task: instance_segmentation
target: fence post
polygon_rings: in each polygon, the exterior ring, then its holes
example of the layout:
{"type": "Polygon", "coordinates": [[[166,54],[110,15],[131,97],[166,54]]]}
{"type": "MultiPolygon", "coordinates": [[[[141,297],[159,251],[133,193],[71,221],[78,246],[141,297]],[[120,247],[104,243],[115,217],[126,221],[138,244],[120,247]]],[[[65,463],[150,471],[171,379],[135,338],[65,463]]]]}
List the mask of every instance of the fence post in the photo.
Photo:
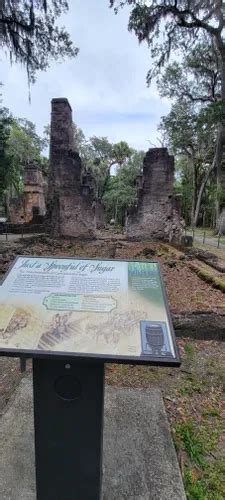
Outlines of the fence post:
{"type": "Polygon", "coordinates": [[[6,241],[8,241],[8,223],[6,223],[6,241]]]}
{"type": "Polygon", "coordinates": [[[219,249],[220,242],[220,238],[221,236],[219,233],[218,238],[217,248],[219,249]]]}
{"type": "Polygon", "coordinates": [[[206,234],[204,230],[203,237],[203,244],[205,244],[205,238],[206,234]]]}

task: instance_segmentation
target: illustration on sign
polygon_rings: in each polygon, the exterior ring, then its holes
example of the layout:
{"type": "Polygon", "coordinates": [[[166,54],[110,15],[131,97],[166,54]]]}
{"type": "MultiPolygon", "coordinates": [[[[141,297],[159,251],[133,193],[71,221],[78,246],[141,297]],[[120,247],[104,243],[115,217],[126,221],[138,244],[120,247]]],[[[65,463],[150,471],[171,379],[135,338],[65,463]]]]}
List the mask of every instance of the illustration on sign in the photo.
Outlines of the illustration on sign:
{"type": "Polygon", "coordinates": [[[0,352],[8,349],[50,352],[107,356],[154,358],[163,360],[169,358],[176,360],[176,350],[164,298],[158,262],[103,261],[99,260],[33,257],[18,257],[13,266],[0,287],[0,352]]]}

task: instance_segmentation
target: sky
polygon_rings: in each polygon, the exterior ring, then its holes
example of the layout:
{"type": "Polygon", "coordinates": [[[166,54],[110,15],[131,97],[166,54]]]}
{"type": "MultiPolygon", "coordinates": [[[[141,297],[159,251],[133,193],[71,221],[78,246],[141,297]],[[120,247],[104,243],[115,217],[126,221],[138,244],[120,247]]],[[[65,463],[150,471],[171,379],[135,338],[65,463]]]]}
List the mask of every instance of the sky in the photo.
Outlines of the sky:
{"type": "Polygon", "coordinates": [[[159,133],[157,129],[161,116],[168,113],[169,107],[167,100],[159,97],[155,83],[149,89],[146,85],[146,75],[151,65],[150,53],[146,44],[139,45],[136,36],[128,32],[127,28],[129,12],[127,8],[123,9],[116,15],[108,6],[109,0],[69,0],[70,9],[68,14],[61,19],[69,32],[74,43],[80,50],[77,58],[65,60],[61,63],[52,62],[50,68],[45,72],[38,72],[36,82],[31,88],[31,103],[29,97],[26,70],[19,65],[11,66],[9,60],[5,54],[1,54],[0,64],[1,66],[3,103],[15,116],[28,119],[35,123],[39,134],[42,134],[44,126],[50,123],[51,99],[57,97],[67,97],[73,110],[73,120],[84,132],[86,137],[97,136],[104,136],[114,143],[124,139],[133,148],[146,150],[150,147],[159,146],[159,133]]]}

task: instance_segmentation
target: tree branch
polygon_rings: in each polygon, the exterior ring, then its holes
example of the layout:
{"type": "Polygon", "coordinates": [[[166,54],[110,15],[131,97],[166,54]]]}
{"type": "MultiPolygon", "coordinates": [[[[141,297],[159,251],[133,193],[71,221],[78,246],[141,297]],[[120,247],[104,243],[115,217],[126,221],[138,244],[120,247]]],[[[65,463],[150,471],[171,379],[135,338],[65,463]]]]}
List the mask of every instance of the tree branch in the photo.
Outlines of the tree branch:
{"type": "Polygon", "coordinates": [[[214,35],[214,36],[218,34],[219,32],[218,28],[215,28],[207,23],[203,20],[200,19],[195,16],[194,12],[189,9],[180,10],[177,6],[177,2],[176,1],[174,6],[169,6],[165,7],[161,6],[158,8],[159,15],[161,10],[161,14],[164,18],[168,14],[172,14],[179,19],[178,26],[183,27],[190,28],[188,29],[198,28],[202,28],[214,35]],[[185,17],[189,17],[193,20],[191,21],[187,21],[185,17]]]}

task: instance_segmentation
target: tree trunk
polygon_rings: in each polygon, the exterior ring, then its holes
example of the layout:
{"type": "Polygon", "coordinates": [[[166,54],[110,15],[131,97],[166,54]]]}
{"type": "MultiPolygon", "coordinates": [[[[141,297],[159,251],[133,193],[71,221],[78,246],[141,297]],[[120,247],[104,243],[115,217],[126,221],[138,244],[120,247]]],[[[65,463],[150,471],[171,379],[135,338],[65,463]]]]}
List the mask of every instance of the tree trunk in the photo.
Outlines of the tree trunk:
{"type": "Polygon", "coordinates": [[[6,191],[4,200],[5,212],[7,219],[9,219],[10,211],[10,202],[9,197],[10,199],[9,193],[10,192],[6,191]]]}
{"type": "Polygon", "coordinates": [[[204,227],[206,227],[206,212],[205,208],[203,212],[202,225],[204,227]]]}
{"type": "MultiPolygon", "coordinates": [[[[225,150],[225,123],[223,117],[218,130],[217,141],[217,145],[214,160],[216,172],[217,180],[217,189],[216,212],[216,223],[217,231],[221,231],[223,235],[225,232],[225,223],[221,224],[221,212],[222,212],[224,207],[222,206],[220,196],[221,198],[221,191],[225,186],[225,171],[222,167],[222,163],[223,157],[225,150]]],[[[225,44],[220,40],[218,47],[220,52],[221,60],[221,102],[225,104],[225,44]]]]}
{"type": "Polygon", "coordinates": [[[216,213],[217,223],[219,223],[219,219],[221,210],[221,199],[220,201],[221,191],[222,185],[225,184],[221,181],[223,181],[221,173],[221,166],[223,155],[224,138],[225,132],[224,126],[222,123],[219,127],[217,139],[217,144],[216,151],[214,159],[215,169],[216,169],[217,189],[216,209],[216,213]]]}
{"type": "Polygon", "coordinates": [[[114,220],[115,218],[115,224],[117,224],[117,220],[118,210],[118,197],[116,201],[115,211],[115,215],[114,220]]]}
{"type": "Polygon", "coordinates": [[[197,224],[201,203],[203,193],[210,175],[215,168],[216,154],[215,152],[215,156],[212,164],[209,168],[205,175],[204,179],[202,181],[199,191],[196,204],[194,218],[194,228],[197,224]]]}
{"type": "Polygon", "coordinates": [[[195,209],[196,205],[197,189],[197,172],[194,159],[192,157],[192,186],[193,190],[192,194],[192,198],[191,217],[191,227],[194,228],[196,224],[195,219],[195,209]]]}

